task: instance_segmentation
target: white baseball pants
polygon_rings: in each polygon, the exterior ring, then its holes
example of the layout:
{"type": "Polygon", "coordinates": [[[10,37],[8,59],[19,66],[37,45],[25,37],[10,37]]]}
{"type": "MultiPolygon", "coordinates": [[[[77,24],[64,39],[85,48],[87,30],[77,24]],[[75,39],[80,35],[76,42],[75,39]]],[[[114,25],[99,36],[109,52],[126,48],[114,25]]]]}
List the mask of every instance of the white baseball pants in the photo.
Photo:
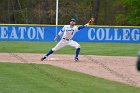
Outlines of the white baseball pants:
{"type": "Polygon", "coordinates": [[[78,48],[80,48],[80,45],[75,41],[71,40],[67,40],[61,39],[59,43],[53,48],[52,47],[52,51],[56,51],[68,45],[73,47],[77,49],[78,48]]]}

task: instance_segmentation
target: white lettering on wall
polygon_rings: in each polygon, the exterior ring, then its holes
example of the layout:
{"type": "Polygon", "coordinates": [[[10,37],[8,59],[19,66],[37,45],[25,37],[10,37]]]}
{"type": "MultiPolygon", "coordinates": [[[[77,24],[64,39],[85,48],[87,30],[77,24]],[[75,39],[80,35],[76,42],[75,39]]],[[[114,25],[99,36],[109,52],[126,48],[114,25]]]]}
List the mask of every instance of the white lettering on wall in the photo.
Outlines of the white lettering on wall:
{"type": "Polygon", "coordinates": [[[138,29],[133,29],[132,32],[132,37],[131,35],[132,39],[132,40],[136,41],[140,40],[140,30],[138,29]]]}
{"type": "Polygon", "coordinates": [[[36,35],[36,32],[34,27],[30,27],[27,32],[27,35],[29,39],[34,39],[36,35]]]}
{"type": "Polygon", "coordinates": [[[110,29],[108,28],[106,28],[106,36],[105,40],[112,40],[113,38],[113,36],[110,36],[110,32],[109,34],[110,29]]]}
{"type": "Polygon", "coordinates": [[[40,36],[42,40],[43,38],[44,40],[44,33],[45,29],[46,28],[42,27],[43,28],[37,27],[37,35],[36,39],[41,39],[39,38],[40,36]]]}
{"type": "Polygon", "coordinates": [[[94,28],[90,28],[88,31],[88,36],[89,40],[94,40],[95,38],[95,29],[94,28]],[[93,36],[92,37],[92,35],[93,35],[93,36]]]}
{"type": "Polygon", "coordinates": [[[12,31],[9,38],[16,39],[18,39],[17,33],[15,27],[12,27],[12,31]]]}
{"type": "Polygon", "coordinates": [[[7,30],[8,32],[8,27],[1,27],[1,36],[0,37],[3,39],[7,39],[8,37],[7,30]]]}
{"type": "Polygon", "coordinates": [[[96,33],[97,35],[97,39],[99,40],[103,40],[105,36],[105,34],[104,29],[100,28],[99,28],[96,33]]]}
{"type": "Polygon", "coordinates": [[[116,28],[114,28],[114,40],[121,40],[121,34],[119,37],[118,33],[118,29],[116,28]]]}
{"type": "Polygon", "coordinates": [[[130,40],[130,35],[131,37],[130,33],[130,29],[124,29],[122,30],[123,32],[122,40],[130,40]]]}
{"type": "Polygon", "coordinates": [[[26,27],[19,27],[19,30],[21,34],[20,35],[20,39],[24,39],[26,37],[24,36],[26,31],[26,27]]]}

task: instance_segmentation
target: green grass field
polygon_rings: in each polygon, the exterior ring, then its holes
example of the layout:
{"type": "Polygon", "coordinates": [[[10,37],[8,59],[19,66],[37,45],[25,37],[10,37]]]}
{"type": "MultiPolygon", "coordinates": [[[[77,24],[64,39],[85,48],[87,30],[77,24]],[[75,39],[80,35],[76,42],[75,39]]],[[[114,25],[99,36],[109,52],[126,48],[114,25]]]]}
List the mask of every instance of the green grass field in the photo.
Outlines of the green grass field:
{"type": "Polygon", "coordinates": [[[115,82],[102,79],[98,78],[88,75],[63,69],[56,67],[55,67],[48,65],[27,64],[4,63],[0,63],[0,93],[140,93],[140,88],[137,88],[133,87],[123,84],[115,82]]]}
{"type": "MultiPolygon", "coordinates": [[[[1,63],[0,61],[0,93],[140,93],[140,88],[132,87],[128,85],[107,80],[80,73],[70,71],[56,67],[48,65],[29,64],[25,64],[5,63],[1,63]]],[[[80,43],[82,47],[81,52],[81,54],[85,54],[85,55],[89,54],[92,55],[100,55],[121,56],[136,56],[137,53],[140,48],[140,44],[114,43],[80,43]]],[[[25,53],[45,53],[51,49],[52,47],[56,45],[56,43],[52,42],[18,42],[0,41],[0,53],[4,52],[25,53]]],[[[55,53],[60,54],[73,54],[75,53],[75,49],[70,47],[66,47],[61,50],[55,52],[55,53]]]]}
{"type": "MultiPolygon", "coordinates": [[[[140,44],[136,44],[122,43],[80,43],[81,47],[81,54],[90,55],[102,55],[119,56],[136,56],[136,55],[138,51],[139,49],[140,51],[140,44]]],[[[22,53],[20,52],[25,53],[44,53],[48,52],[51,48],[55,46],[58,43],[52,42],[16,42],[10,41],[12,42],[8,41],[0,41],[0,52],[11,52],[22,53]]],[[[60,54],[73,54],[75,53],[75,49],[71,47],[68,46],[63,48],[62,49],[55,52],[55,53],[60,54]]]]}

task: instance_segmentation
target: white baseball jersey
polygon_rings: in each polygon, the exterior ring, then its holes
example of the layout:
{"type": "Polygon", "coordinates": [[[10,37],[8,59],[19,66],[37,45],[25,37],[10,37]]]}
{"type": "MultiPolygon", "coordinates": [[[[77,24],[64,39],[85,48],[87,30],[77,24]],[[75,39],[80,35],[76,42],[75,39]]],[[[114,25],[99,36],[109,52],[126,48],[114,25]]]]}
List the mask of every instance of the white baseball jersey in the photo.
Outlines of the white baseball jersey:
{"type": "Polygon", "coordinates": [[[76,32],[79,31],[77,26],[70,27],[72,26],[69,25],[65,25],[62,29],[58,34],[59,36],[63,34],[61,33],[64,33],[62,37],[62,38],[71,39],[72,39],[76,32]]]}
{"type": "Polygon", "coordinates": [[[85,28],[85,26],[81,26],[80,28],[76,26],[71,27],[70,25],[65,25],[62,29],[58,34],[59,36],[63,34],[62,38],[58,44],[53,48],[52,47],[52,51],[55,51],[61,49],[63,47],[68,45],[73,47],[77,49],[78,48],[80,48],[80,45],[75,41],[71,40],[75,34],[75,33],[79,31],[80,29],[85,28]]]}

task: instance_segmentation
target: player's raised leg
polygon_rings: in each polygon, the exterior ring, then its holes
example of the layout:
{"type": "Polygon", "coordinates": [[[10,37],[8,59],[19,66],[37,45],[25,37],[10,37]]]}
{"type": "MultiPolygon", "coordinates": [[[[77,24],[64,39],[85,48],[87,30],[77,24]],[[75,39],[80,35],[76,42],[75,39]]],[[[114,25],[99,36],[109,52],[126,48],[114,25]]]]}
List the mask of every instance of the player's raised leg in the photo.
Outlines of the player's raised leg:
{"type": "Polygon", "coordinates": [[[72,46],[72,47],[76,48],[76,51],[74,61],[79,61],[78,56],[80,52],[80,47],[81,49],[80,43],[79,45],[76,41],[70,40],[68,45],[72,46]]]}

